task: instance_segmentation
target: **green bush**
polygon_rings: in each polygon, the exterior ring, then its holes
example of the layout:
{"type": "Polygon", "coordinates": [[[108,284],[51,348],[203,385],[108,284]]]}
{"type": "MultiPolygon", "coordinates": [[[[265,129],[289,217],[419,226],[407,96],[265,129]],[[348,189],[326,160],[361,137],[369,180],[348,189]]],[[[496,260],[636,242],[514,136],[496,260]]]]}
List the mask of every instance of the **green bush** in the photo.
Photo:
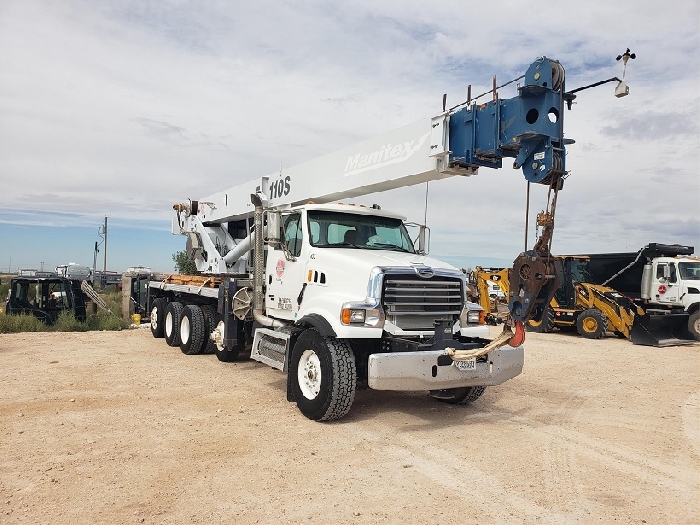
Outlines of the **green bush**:
{"type": "Polygon", "coordinates": [[[17,315],[8,315],[2,314],[0,317],[0,333],[36,332],[48,331],[49,327],[32,315],[27,314],[17,315]]]}
{"type": "Polygon", "coordinates": [[[37,332],[53,331],[58,332],[114,331],[118,331],[129,327],[129,323],[117,315],[101,310],[94,315],[89,315],[84,323],[76,320],[71,312],[61,312],[56,322],[50,326],[45,324],[32,315],[28,314],[16,315],[10,315],[0,314],[0,333],[37,332]]]}
{"type": "Polygon", "coordinates": [[[117,331],[129,328],[129,323],[116,314],[111,313],[99,309],[95,315],[89,315],[85,323],[87,330],[96,330],[117,331]]]}
{"type": "Polygon", "coordinates": [[[100,296],[106,304],[108,309],[117,316],[121,312],[122,306],[122,291],[113,291],[108,293],[100,294],[100,296]]]}
{"type": "Polygon", "coordinates": [[[54,325],[50,327],[51,331],[68,332],[81,332],[90,330],[88,324],[78,321],[71,312],[65,311],[60,313],[54,325]]]}

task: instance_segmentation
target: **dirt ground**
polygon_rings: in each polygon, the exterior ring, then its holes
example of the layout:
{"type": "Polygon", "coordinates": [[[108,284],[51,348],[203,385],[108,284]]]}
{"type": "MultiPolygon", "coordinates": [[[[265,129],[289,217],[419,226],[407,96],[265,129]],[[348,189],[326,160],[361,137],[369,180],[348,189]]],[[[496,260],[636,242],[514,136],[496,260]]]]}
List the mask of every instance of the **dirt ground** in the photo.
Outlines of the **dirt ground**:
{"type": "Polygon", "coordinates": [[[700,523],[700,345],[659,349],[637,346],[614,337],[593,341],[566,334],[527,334],[525,373],[501,386],[491,388],[471,406],[449,406],[420,393],[360,391],[349,416],[335,423],[318,423],[305,419],[285,397],[285,375],[251,360],[222,364],[213,355],[186,356],[143,328],[121,332],[0,334],[0,523],[62,524],[125,523],[177,524],[190,523],[439,524],[700,523]]]}

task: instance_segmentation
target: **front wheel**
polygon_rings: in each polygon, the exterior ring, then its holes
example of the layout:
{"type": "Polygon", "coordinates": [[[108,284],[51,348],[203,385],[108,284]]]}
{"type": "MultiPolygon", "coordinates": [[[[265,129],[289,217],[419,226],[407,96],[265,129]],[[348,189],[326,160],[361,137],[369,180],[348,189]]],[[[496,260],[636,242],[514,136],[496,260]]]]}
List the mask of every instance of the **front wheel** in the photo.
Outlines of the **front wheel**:
{"type": "Polygon", "coordinates": [[[689,315],[688,328],[689,330],[696,340],[700,341],[700,310],[696,310],[696,311],[689,315]]]}
{"type": "Polygon", "coordinates": [[[321,336],[315,329],[308,329],[299,336],[293,349],[289,371],[294,396],[297,406],[304,416],[314,421],[327,421],[339,419],[348,413],[354,400],[356,388],[356,366],[354,356],[348,343],[334,338],[321,336]]]}
{"type": "Polygon", "coordinates": [[[587,309],[580,313],[577,319],[576,324],[579,334],[585,338],[596,339],[602,338],[607,329],[607,318],[602,312],[596,309],[587,309]]]}
{"type": "Polygon", "coordinates": [[[440,396],[432,396],[442,401],[451,404],[467,404],[472,402],[479,398],[484,392],[487,386],[475,386],[471,387],[455,388],[440,391],[440,396]]]}

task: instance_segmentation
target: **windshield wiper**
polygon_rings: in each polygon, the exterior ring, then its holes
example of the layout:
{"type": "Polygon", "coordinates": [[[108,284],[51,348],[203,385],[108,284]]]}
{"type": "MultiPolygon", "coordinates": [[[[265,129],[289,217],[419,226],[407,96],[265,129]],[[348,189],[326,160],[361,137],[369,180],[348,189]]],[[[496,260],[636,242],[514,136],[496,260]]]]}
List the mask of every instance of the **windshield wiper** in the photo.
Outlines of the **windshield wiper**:
{"type": "Polygon", "coordinates": [[[367,246],[367,248],[374,249],[387,249],[393,251],[397,251],[407,253],[413,253],[409,250],[396,245],[389,243],[374,243],[367,246]]]}

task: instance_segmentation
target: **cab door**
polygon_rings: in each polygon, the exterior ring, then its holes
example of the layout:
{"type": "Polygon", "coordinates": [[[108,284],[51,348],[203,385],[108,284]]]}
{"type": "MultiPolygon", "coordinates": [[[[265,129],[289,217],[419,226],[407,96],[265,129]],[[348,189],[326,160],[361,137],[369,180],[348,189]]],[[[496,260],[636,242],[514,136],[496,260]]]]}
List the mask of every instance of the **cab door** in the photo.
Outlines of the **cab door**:
{"type": "Polygon", "coordinates": [[[296,318],[299,307],[299,299],[304,290],[306,265],[304,226],[301,213],[291,213],[284,218],[282,233],[282,246],[269,249],[267,256],[267,284],[266,311],[269,316],[283,319],[292,320],[296,318]]]}
{"type": "Polygon", "coordinates": [[[655,297],[657,302],[667,304],[677,303],[679,296],[679,289],[677,271],[675,262],[660,262],[657,263],[652,286],[652,296],[655,297]]]}

